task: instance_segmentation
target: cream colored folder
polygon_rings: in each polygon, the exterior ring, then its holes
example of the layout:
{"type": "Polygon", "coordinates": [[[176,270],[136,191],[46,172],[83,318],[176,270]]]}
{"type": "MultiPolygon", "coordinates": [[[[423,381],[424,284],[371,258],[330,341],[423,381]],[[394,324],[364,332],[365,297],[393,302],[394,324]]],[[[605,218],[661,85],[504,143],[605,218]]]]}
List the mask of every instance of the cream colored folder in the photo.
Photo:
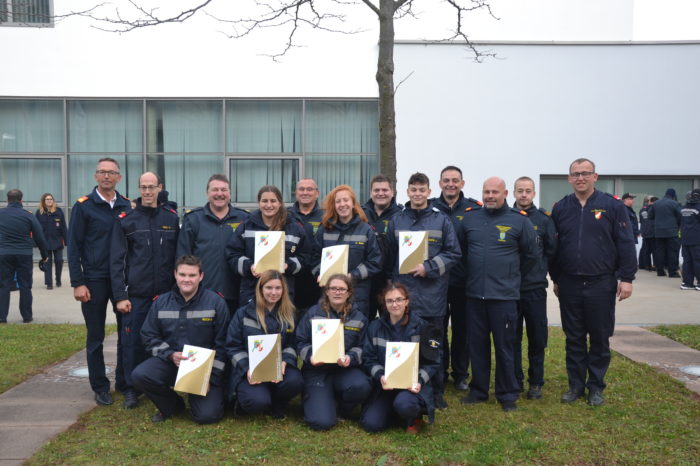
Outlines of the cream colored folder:
{"type": "Polygon", "coordinates": [[[249,368],[252,382],[272,382],[282,380],[282,373],[281,366],[282,362],[281,347],[281,334],[263,334],[265,335],[248,336],[249,368]]]}
{"type": "Polygon", "coordinates": [[[385,370],[386,386],[390,388],[399,389],[408,389],[418,382],[419,362],[419,343],[409,342],[387,342],[386,347],[385,370]]]}
{"type": "Polygon", "coordinates": [[[339,358],[345,356],[344,333],[344,326],[339,319],[324,319],[319,318],[310,320],[312,332],[312,355],[314,362],[319,362],[336,364],[339,358]]]}
{"type": "Polygon", "coordinates": [[[349,245],[337,245],[323,248],[321,258],[319,280],[320,286],[326,286],[331,275],[339,274],[347,275],[348,271],[349,245]]]}
{"type": "Polygon", "coordinates": [[[184,345],[182,353],[188,358],[181,361],[178,370],[175,383],[174,390],[178,391],[202,396],[206,396],[208,390],[211,373],[215,357],[215,350],[188,345],[184,345]]]}
{"type": "Polygon", "coordinates": [[[428,231],[398,231],[399,249],[399,274],[406,274],[428,259],[428,231]]]}
{"type": "Polygon", "coordinates": [[[267,270],[275,270],[284,274],[285,258],[285,233],[282,231],[255,231],[255,241],[254,264],[257,273],[261,273],[267,270]]]}

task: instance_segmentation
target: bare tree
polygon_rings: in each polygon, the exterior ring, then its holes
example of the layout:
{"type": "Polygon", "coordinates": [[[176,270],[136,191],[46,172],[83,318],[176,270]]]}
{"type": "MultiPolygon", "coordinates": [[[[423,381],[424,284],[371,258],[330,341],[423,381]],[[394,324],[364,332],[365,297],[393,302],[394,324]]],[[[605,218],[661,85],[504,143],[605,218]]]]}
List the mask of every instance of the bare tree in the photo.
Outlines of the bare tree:
{"type": "MultiPolygon", "coordinates": [[[[120,33],[170,23],[182,23],[198,14],[207,15],[231,27],[226,34],[232,38],[240,38],[268,28],[284,28],[286,35],[284,43],[278,51],[268,55],[275,61],[297,46],[297,36],[302,27],[347,34],[357,33],[360,29],[350,29],[346,23],[345,8],[364,5],[377,15],[379,23],[379,46],[376,79],[378,84],[379,104],[380,172],[396,181],[396,135],[395,96],[397,88],[394,83],[394,67],[395,21],[405,16],[414,16],[413,7],[419,0],[252,0],[254,14],[243,18],[232,13],[232,17],[223,17],[208,11],[213,5],[213,0],[194,0],[189,7],[170,13],[163,12],[158,8],[147,8],[138,0],[127,0],[128,12],[113,7],[107,14],[101,13],[102,9],[92,9],[74,14],[96,19],[98,29],[120,33]]],[[[443,40],[463,40],[472,53],[475,60],[480,61],[493,53],[478,50],[470,40],[464,26],[464,16],[473,11],[484,10],[495,19],[488,0],[443,0],[454,12],[452,34],[443,40]]]]}

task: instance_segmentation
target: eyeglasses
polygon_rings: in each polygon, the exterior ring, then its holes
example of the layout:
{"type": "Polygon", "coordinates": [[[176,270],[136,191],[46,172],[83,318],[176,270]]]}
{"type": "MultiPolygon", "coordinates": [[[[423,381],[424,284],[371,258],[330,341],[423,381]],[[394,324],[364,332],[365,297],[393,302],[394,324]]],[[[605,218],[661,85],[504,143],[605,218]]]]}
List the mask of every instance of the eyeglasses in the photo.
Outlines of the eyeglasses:
{"type": "Polygon", "coordinates": [[[328,290],[334,293],[338,293],[343,294],[347,292],[348,290],[348,288],[340,287],[329,287],[328,290]]]}
{"type": "Polygon", "coordinates": [[[148,185],[150,186],[140,185],[139,188],[141,191],[148,192],[150,191],[151,192],[155,191],[158,187],[159,186],[148,185]]]}
{"type": "Polygon", "coordinates": [[[399,305],[404,303],[407,299],[402,297],[401,298],[391,299],[386,299],[385,302],[387,306],[392,306],[390,305],[398,304],[399,305]]]}
{"type": "Polygon", "coordinates": [[[97,170],[95,173],[100,176],[106,176],[104,175],[112,176],[116,176],[120,174],[120,172],[118,171],[108,170],[110,171],[102,170],[97,170]]]}
{"type": "Polygon", "coordinates": [[[585,178],[589,178],[595,173],[590,171],[586,171],[584,172],[578,172],[570,173],[569,176],[574,179],[576,179],[580,177],[585,178]]]}

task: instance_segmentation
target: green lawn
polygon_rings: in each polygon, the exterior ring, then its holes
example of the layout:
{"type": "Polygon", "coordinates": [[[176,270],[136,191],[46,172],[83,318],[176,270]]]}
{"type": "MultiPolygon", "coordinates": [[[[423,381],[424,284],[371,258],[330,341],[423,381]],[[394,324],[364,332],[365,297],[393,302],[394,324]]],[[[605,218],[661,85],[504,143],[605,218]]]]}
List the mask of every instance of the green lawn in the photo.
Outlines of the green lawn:
{"type": "Polygon", "coordinates": [[[697,350],[700,350],[700,325],[663,325],[660,326],[649,328],[649,330],[667,337],[697,350]]]}
{"type": "Polygon", "coordinates": [[[119,395],[113,406],[95,409],[81,417],[78,423],[49,443],[30,460],[29,464],[239,464],[427,464],[697,464],[700,457],[700,400],[679,383],[649,367],[636,364],[615,353],[609,373],[606,405],[593,409],[581,401],[571,405],[560,404],[559,398],[566,388],[562,331],[551,327],[547,357],[545,397],[538,401],[521,400],[515,413],[503,413],[493,398],[485,405],[463,406],[458,403],[459,395],[449,386],[447,397],[450,407],[437,413],[436,423],[415,437],[396,429],[380,434],[366,434],[355,422],[344,421],[329,432],[317,433],[302,424],[299,400],[295,400],[287,420],[277,421],[264,417],[226,418],[215,426],[197,426],[184,415],[156,426],[149,421],[155,408],[147,400],[133,411],[123,411],[119,395]]]}

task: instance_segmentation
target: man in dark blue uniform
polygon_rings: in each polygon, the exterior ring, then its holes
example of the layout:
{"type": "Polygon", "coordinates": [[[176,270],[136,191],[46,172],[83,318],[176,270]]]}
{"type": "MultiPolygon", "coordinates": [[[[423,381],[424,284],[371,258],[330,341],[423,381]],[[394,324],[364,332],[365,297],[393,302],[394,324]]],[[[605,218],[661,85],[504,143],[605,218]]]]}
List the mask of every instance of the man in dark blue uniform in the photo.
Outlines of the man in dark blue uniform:
{"type": "Polygon", "coordinates": [[[549,212],[542,208],[538,209],[533,202],[536,194],[534,181],[524,175],[516,180],[514,186],[515,208],[526,213],[534,227],[538,238],[537,245],[537,264],[522,275],[518,305],[518,311],[514,359],[516,376],[520,390],[524,389],[524,376],[522,368],[522,350],[523,320],[527,329],[528,343],[528,376],[529,388],[526,395],[528,399],[541,399],[544,380],[544,360],[548,339],[547,300],[547,282],[548,262],[553,259],[556,252],[556,231],[549,212]]]}
{"type": "Polygon", "coordinates": [[[638,237],[640,236],[639,223],[637,215],[633,208],[634,200],[636,196],[630,193],[624,193],[622,197],[622,201],[626,208],[629,216],[630,226],[631,224],[635,244],[639,243],[638,242],[638,237]]]}
{"type": "MultiPolygon", "coordinates": [[[[445,340],[447,342],[448,325],[451,321],[452,335],[450,349],[445,348],[443,355],[443,365],[445,369],[444,380],[448,378],[447,371],[452,361],[452,376],[456,389],[463,391],[469,390],[467,383],[469,363],[469,353],[467,333],[467,324],[465,304],[465,289],[466,275],[463,262],[459,261],[450,271],[447,301],[447,311],[443,325],[445,340]]],[[[466,211],[481,208],[482,202],[474,199],[465,197],[462,191],[465,185],[461,169],[455,166],[447,166],[441,171],[439,184],[441,189],[441,196],[430,200],[432,205],[451,218],[456,231],[466,211]]]]}
{"type": "Polygon", "coordinates": [[[136,200],[136,208],[115,223],[111,241],[110,267],[113,296],[117,311],[122,313],[122,353],[120,359],[124,368],[125,386],[122,391],[124,395],[124,408],[131,409],[137,406],[138,400],[131,378],[132,370],[147,357],[140,336],[140,331],[153,300],[156,296],[170,290],[175,282],[173,274],[179,224],[178,214],[169,207],[159,202],[159,194],[163,186],[156,174],[147,171],[139,179],[140,198],[136,200]]]}
{"type": "MultiPolygon", "coordinates": [[[[310,245],[314,244],[314,238],[325,211],[319,207],[318,200],[320,192],[315,181],[310,178],[303,178],[297,182],[295,193],[296,202],[289,208],[289,212],[303,225],[307,237],[306,244],[310,245]]],[[[310,264],[295,276],[295,293],[293,299],[295,305],[300,312],[304,312],[307,308],[318,303],[321,296],[321,290],[311,270],[310,264]]]]}
{"type": "Polygon", "coordinates": [[[639,252],[639,259],[638,263],[639,269],[642,269],[650,271],[654,270],[652,259],[654,248],[654,220],[649,218],[649,208],[659,199],[651,195],[645,198],[645,204],[640,210],[639,217],[641,226],[640,231],[642,238],[642,246],[639,252]]]}
{"type": "Polygon", "coordinates": [[[222,174],[214,174],[209,179],[207,185],[207,193],[208,203],[204,206],[190,211],[185,214],[179,236],[176,257],[187,255],[194,255],[200,258],[204,275],[202,286],[223,295],[231,314],[235,313],[239,305],[240,277],[231,270],[226,262],[225,246],[237,228],[249,215],[247,211],[234,207],[231,203],[231,194],[230,183],[227,176],[222,174]]]}
{"type": "Polygon", "coordinates": [[[683,280],[680,287],[683,290],[694,289],[700,291],[700,189],[696,188],[691,191],[687,197],[687,203],[681,210],[682,217],[681,224],[681,234],[683,261],[683,265],[682,272],[683,280]]]}
{"type": "Polygon", "coordinates": [[[372,277],[370,296],[369,318],[373,319],[381,308],[378,304],[377,295],[383,290],[392,271],[390,261],[389,243],[387,237],[389,222],[395,215],[403,210],[401,206],[396,204],[394,191],[391,181],[387,176],[379,174],[373,177],[370,184],[370,198],[362,207],[368,219],[368,223],[374,230],[377,236],[377,240],[382,256],[382,270],[372,277]]]}
{"type": "MultiPolygon", "coordinates": [[[[68,258],[71,281],[71,285],[74,289],[74,299],[80,302],[87,329],[86,350],[90,383],[98,405],[110,405],[113,401],[110,392],[110,383],[105,374],[105,366],[103,354],[103,346],[107,304],[112,297],[109,258],[112,231],[117,218],[131,211],[131,202],[116,191],[116,186],[121,179],[118,162],[111,158],[101,158],[98,163],[94,177],[97,185],[90,194],[79,198],[72,208],[70,222],[68,248],[68,258]]],[[[125,388],[122,363],[118,358],[116,372],[116,389],[121,390],[125,388]]],[[[121,339],[121,313],[116,313],[119,334],[117,347],[120,355],[121,339]]]]}
{"type": "Polygon", "coordinates": [[[680,239],[679,234],[681,219],[681,208],[676,199],[676,193],[673,188],[669,188],[666,192],[664,198],[660,199],[653,204],[649,210],[649,218],[654,221],[654,262],[656,266],[656,271],[658,276],[665,276],[667,271],[670,278],[680,278],[678,271],[679,267],[680,239]]]}
{"type": "Polygon", "coordinates": [[[461,224],[459,232],[466,272],[465,288],[472,376],[469,394],[460,401],[466,404],[483,403],[488,399],[491,367],[491,335],[494,343],[496,361],[495,394],[504,411],[516,410],[520,390],[515,375],[514,352],[517,312],[517,303],[520,297],[521,276],[537,263],[537,235],[526,213],[512,209],[505,203],[508,193],[504,180],[492,176],[483,183],[483,198],[484,208],[466,212],[461,224]]]}
{"type": "Polygon", "coordinates": [[[22,208],[23,193],[18,189],[12,189],[7,192],[7,207],[0,210],[0,323],[6,323],[9,312],[10,292],[15,286],[15,273],[20,292],[19,308],[24,323],[29,323],[33,321],[32,304],[32,266],[33,244],[39,247],[43,262],[47,261],[47,246],[42,229],[35,216],[22,208]]]}
{"type": "MultiPolygon", "coordinates": [[[[409,179],[407,193],[410,200],[403,211],[395,215],[389,223],[388,237],[392,259],[393,280],[403,283],[409,290],[411,297],[411,312],[432,325],[441,329],[447,310],[447,293],[449,282],[449,272],[459,259],[461,253],[454,228],[450,218],[431,205],[428,200],[431,191],[428,177],[422,173],[414,173],[409,179]],[[428,259],[406,274],[399,274],[399,234],[403,231],[426,231],[428,235],[428,259]]],[[[448,405],[444,400],[444,367],[433,379],[435,403],[436,408],[444,408],[448,405]]],[[[444,346],[444,339],[436,340],[432,342],[439,351],[435,352],[442,358],[442,352],[447,350],[444,346]]]]}
{"type": "Polygon", "coordinates": [[[151,307],[141,332],[144,345],[151,357],[139,365],[131,374],[135,388],[143,392],[157,407],[158,411],[152,418],[152,422],[162,422],[185,410],[185,402],[173,389],[181,361],[188,358],[182,352],[184,344],[215,350],[215,359],[210,377],[208,393],[204,396],[190,394],[188,398],[193,420],[201,425],[218,422],[224,415],[224,372],[226,356],[224,348],[229,317],[226,302],[217,294],[201,286],[202,276],[201,262],[195,256],[183,256],[176,260],[175,277],[176,284],[171,291],[157,297],[151,307]]]}
{"type": "Polygon", "coordinates": [[[561,398],[562,403],[573,403],[584,395],[584,389],[588,388],[588,403],[594,407],[603,404],[604,377],[609,366],[611,357],[609,339],[614,333],[615,298],[622,300],[631,296],[637,267],[635,246],[628,214],[623,203],[609,194],[594,190],[598,176],[593,162],[581,157],[570,164],[568,180],[575,191],[555,204],[552,215],[558,235],[558,250],[556,258],[551,265],[550,275],[554,283],[554,292],[559,297],[562,325],[566,338],[566,361],[569,389],[561,398]]]}

